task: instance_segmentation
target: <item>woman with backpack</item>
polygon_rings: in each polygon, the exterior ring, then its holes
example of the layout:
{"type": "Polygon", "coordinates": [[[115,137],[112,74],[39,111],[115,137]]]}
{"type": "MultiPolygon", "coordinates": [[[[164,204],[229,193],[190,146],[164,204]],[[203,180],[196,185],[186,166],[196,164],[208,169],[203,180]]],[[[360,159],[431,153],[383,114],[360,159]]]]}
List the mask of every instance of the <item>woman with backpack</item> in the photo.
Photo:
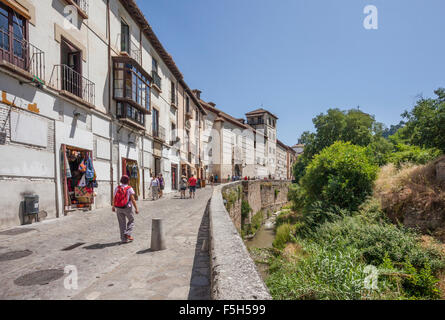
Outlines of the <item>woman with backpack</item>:
{"type": "Polygon", "coordinates": [[[120,180],[121,184],[115,189],[114,193],[113,202],[113,206],[112,210],[117,213],[117,216],[120,230],[120,234],[122,243],[126,243],[134,241],[132,234],[134,227],[134,219],[133,206],[135,209],[135,213],[139,214],[138,207],[134,197],[135,193],[133,189],[129,184],[130,178],[125,175],[120,180]]]}

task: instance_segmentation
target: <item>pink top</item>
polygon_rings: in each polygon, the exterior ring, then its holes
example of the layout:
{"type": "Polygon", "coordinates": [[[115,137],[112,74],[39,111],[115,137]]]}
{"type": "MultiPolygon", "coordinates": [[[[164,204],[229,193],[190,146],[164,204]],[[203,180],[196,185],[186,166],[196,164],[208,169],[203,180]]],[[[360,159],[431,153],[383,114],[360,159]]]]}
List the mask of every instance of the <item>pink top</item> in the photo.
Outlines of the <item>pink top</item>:
{"type": "MultiPolygon", "coordinates": [[[[134,189],[131,187],[130,187],[127,192],[127,197],[128,207],[131,208],[132,206],[132,204],[130,200],[131,195],[134,195],[135,193],[134,189]]],[[[114,195],[115,197],[118,189],[118,187],[117,186],[114,191],[114,195]]],[[[121,187],[125,188],[129,185],[121,185],[121,187]]]]}

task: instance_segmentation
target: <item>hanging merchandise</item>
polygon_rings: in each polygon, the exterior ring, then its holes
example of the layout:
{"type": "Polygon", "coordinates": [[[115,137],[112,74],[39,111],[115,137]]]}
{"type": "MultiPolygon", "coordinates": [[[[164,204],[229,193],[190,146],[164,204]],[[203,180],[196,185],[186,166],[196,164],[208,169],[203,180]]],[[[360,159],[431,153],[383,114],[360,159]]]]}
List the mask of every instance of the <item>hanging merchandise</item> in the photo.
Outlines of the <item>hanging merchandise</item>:
{"type": "Polygon", "coordinates": [[[83,175],[78,184],[78,187],[86,187],[87,183],[86,185],[86,180],[85,175],[83,175]]]}
{"type": "Polygon", "coordinates": [[[89,180],[93,180],[95,177],[95,171],[91,160],[89,156],[88,157],[85,162],[86,169],[85,174],[86,172],[86,179],[89,180]]]}
{"type": "Polygon", "coordinates": [[[85,162],[85,160],[82,160],[82,161],[79,166],[78,170],[83,173],[85,173],[87,169],[85,162]]]}
{"type": "Polygon", "coordinates": [[[133,164],[132,168],[131,169],[131,178],[137,179],[138,177],[138,172],[139,174],[138,170],[139,172],[138,168],[136,164],[133,164]]]}
{"type": "Polygon", "coordinates": [[[67,157],[64,157],[65,162],[65,166],[66,176],[68,179],[72,178],[72,176],[71,169],[69,164],[68,159],[67,157]]]}

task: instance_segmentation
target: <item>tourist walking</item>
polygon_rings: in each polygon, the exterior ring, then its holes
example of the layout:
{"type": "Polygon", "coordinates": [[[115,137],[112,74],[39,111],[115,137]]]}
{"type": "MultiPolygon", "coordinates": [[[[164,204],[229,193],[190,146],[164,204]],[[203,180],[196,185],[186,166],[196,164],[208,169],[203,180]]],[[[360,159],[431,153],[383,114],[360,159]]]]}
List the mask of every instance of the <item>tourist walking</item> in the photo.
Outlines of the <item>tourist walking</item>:
{"type": "Polygon", "coordinates": [[[185,193],[187,188],[187,180],[186,176],[183,175],[181,178],[180,183],[180,189],[181,199],[185,199],[186,197],[185,193]]]}
{"type": "Polygon", "coordinates": [[[150,184],[152,191],[152,200],[154,201],[158,199],[159,199],[159,182],[158,178],[154,175],[153,174],[150,184]]]}
{"type": "Polygon", "coordinates": [[[134,241],[132,235],[134,227],[134,220],[133,206],[136,214],[140,214],[139,213],[138,207],[134,197],[135,193],[133,189],[129,184],[130,178],[125,175],[120,180],[121,184],[114,190],[112,211],[116,212],[120,231],[121,242],[126,243],[134,241]]]}
{"type": "Polygon", "coordinates": [[[194,174],[192,174],[191,177],[188,182],[190,195],[190,198],[195,198],[196,190],[197,179],[194,176],[194,174]]]}
{"type": "Polygon", "coordinates": [[[159,182],[159,198],[162,198],[163,196],[163,191],[165,187],[165,184],[164,179],[162,174],[159,174],[158,178],[159,182]]]}

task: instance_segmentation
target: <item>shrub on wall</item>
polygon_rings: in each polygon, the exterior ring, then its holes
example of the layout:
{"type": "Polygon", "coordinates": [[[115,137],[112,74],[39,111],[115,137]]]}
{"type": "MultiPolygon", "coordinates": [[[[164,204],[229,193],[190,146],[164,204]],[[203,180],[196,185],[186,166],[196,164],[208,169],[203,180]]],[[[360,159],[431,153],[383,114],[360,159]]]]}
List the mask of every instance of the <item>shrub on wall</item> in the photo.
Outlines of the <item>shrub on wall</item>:
{"type": "Polygon", "coordinates": [[[252,212],[252,208],[251,208],[249,203],[247,201],[243,200],[242,202],[241,211],[242,222],[243,224],[244,220],[248,218],[250,213],[252,212]]]}
{"type": "Polygon", "coordinates": [[[373,183],[377,175],[378,167],[367,157],[366,148],[342,142],[337,142],[324,150],[312,160],[308,167],[305,175],[302,180],[302,185],[309,204],[319,201],[350,210],[356,210],[358,207],[372,192],[373,183]]]}

